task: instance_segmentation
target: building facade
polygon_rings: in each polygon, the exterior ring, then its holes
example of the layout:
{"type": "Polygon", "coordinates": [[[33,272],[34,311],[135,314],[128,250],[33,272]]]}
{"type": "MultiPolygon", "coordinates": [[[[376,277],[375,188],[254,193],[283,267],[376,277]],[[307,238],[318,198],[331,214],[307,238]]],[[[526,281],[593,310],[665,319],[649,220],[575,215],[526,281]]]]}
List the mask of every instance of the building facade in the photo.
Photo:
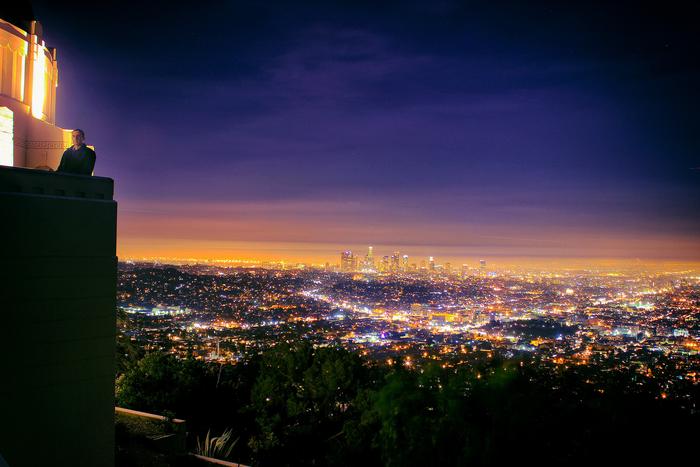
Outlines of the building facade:
{"type": "Polygon", "coordinates": [[[0,165],[44,169],[54,169],[58,166],[62,153],[71,143],[71,132],[55,125],[57,88],[58,84],[58,66],[56,49],[47,47],[43,38],[42,25],[37,21],[32,19],[15,24],[0,15],[0,165]]]}

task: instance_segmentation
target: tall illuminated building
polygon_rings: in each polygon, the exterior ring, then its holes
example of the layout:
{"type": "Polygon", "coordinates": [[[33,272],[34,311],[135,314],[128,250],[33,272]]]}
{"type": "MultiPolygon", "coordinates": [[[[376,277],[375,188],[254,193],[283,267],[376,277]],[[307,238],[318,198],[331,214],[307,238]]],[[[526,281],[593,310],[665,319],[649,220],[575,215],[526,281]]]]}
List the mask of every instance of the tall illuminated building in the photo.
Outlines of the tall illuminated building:
{"type": "Polygon", "coordinates": [[[403,255],[402,260],[402,270],[404,273],[409,271],[409,256],[407,255],[403,255]]]}
{"type": "Polygon", "coordinates": [[[401,258],[400,253],[399,251],[395,251],[391,257],[391,267],[390,265],[391,272],[395,273],[399,272],[400,268],[400,264],[401,258]]]}
{"type": "Polygon", "coordinates": [[[58,79],[57,49],[47,46],[44,40],[42,24],[34,19],[30,3],[10,0],[0,7],[0,165],[43,169],[56,168],[65,149],[71,145],[71,131],[58,127],[55,122],[58,79]]]}
{"type": "Polygon", "coordinates": [[[382,272],[389,272],[390,270],[390,256],[386,255],[382,257],[380,264],[379,271],[382,272]]]}
{"type": "Polygon", "coordinates": [[[341,251],[340,270],[346,272],[353,271],[355,268],[354,261],[354,257],[352,251],[347,250],[342,252],[341,251]]]}
{"type": "Polygon", "coordinates": [[[429,268],[430,272],[434,272],[435,270],[435,261],[434,257],[430,256],[429,259],[429,268]]]}
{"type": "Polygon", "coordinates": [[[479,272],[480,276],[485,276],[486,272],[486,260],[483,260],[483,259],[479,261],[479,272]]]}
{"type": "Polygon", "coordinates": [[[375,264],[373,252],[373,247],[369,245],[367,254],[365,258],[365,263],[364,268],[367,270],[371,271],[375,270],[375,264]]]}

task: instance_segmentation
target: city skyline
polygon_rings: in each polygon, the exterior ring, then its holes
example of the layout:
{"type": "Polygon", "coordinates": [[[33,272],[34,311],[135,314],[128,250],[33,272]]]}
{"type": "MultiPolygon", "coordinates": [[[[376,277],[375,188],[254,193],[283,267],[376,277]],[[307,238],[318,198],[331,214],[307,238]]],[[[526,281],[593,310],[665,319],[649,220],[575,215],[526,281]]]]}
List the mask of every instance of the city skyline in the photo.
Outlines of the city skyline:
{"type": "Polygon", "coordinates": [[[60,50],[61,73],[57,125],[83,128],[99,154],[95,173],[115,178],[120,207],[118,256],[219,257],[294,257],[299,249],[317,250],[309,256],[322,259],[342,245],[370,243],[424,248],[451,247],[463,255],[700,260],[698,128],[697,31],[683,9],[649,10],[624,2],[595,10],[582,3],[522,5],[517,2],[426,5],[398,2],[380,6],[353,2],[326,4],[303,2],[291,6],[238,2],[193,10],[154,1],[134,12],[115,2],[66,8],[34,1],[35,16],[49,25],[47,40],[60,50]],[[100,26],[97,34],[73,26],[76,20],[100,26]],[[120,27],[123,22],[129,22],[129,38],[120,27]]]}
{"type": "MultiPolygon", "coordinates": [[[[306,250],[299,251],[294,255],[281,256],[273,252],[264,257],[213,255],[207,257],[189,256],[160,256],[152,254],[122,257],[121,261],[133,263],[150,263],[166,265],[216,265],[222,267],[235,267],[252,268],[263,267],[296,269],[305,268],[328,270],[339,272],[382,273],[418,273],[427,268],[427,263],[432,259],[438,272],[442,273],[447,265],[453,275],[464,275],[465,270],[471,273],[478,272],[482,267],[488,265],[489,271],[498,272],[524,270],[537,270],[552,273],[574,270],[625,271],[633,270],[655,272],[687,272],[700,271],[700,262],[667,260],[647,260],[624,258],[602,258],[580,257],[559,258],[545,257],[527,257],[447,255],[437,256],[429,253],[408,254],[409,250],[403,250],[380,245],[378,250],[372,246],[379,253],[374,262],[374,267],[367,267],[366,257],[367,245],[335,251],[319,257],[311,257],[306,250]],[[382,265],[382,260],[391,261],[397,253],[400,266],[397,270],[382,265]],[[349,260],[353,267],[343,268],[343,256],[347,254],[351,254],[349,260]]],[[[422,252],[432,250],[416,250],[422,252]]]]}

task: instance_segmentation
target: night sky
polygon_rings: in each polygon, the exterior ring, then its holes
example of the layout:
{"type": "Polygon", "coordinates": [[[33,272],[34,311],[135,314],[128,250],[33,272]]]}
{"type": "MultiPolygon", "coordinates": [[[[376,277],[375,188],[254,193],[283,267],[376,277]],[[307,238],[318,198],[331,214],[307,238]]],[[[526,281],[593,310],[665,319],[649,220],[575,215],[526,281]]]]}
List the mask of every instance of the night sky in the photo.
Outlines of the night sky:
{"type": "Polygon", "coordinates": [[[153,256],[305,259],[337,261],[339,249],[373,246],[380,256],[393,250],[457,261],[475,258],[564,257],[700,260],[700,36],[696,12],[671,1],[656,9],[641,9],[637,2],[585,2],[355,2],[168,2],[95,4],[33,2],[35,16],[43,23],[46,43],[59,49],[58,125],[83,128],[97,153],[96,175],[114,178],[119,206],[119,256],[153,256]]]}

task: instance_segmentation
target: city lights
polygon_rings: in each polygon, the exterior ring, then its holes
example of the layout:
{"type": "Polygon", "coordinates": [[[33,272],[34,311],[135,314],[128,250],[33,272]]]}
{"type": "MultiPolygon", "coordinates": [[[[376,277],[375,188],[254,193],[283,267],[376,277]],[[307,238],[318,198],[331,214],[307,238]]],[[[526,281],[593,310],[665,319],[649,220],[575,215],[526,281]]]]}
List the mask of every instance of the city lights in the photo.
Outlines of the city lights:
{"type": "MultiPolygon", "coordinates": [[[[339,264],[284,268],[278,263],[223,263],[181,264],[175,268],[166,264],[134,262],[121,264],[119,303],[139,325],[132,331],[133,339],[147,349],[173,352],[184,357],[194,352],[199,359],[238,362],[275,345],[283,335],[322,346],[341,345],[379,363],[400,362],[405,368],[420,368],[428,362],[437,362],[445,368],[468,366],[479,359],[514,358],[531,365],[551,365],[564,368],[582,367],[633,371],[660,386],[669,397],[690,397],[685,388],[696,380],[700,343],[697,318],[700,304],[692,299],[700,289],[700,281],[695,270],[623,269],[612,272],[597,267],[549,270],[507,267],[483,260],[459,269],[446,269],[437,257],[427,258],[420,268],[421,258],[404,268],[405,261],[372,264],[375,251],[355,256],[349,249],[341,254],[339,264]]],[[[398,251],[391,256],[404,258],[398,251]]]]}

